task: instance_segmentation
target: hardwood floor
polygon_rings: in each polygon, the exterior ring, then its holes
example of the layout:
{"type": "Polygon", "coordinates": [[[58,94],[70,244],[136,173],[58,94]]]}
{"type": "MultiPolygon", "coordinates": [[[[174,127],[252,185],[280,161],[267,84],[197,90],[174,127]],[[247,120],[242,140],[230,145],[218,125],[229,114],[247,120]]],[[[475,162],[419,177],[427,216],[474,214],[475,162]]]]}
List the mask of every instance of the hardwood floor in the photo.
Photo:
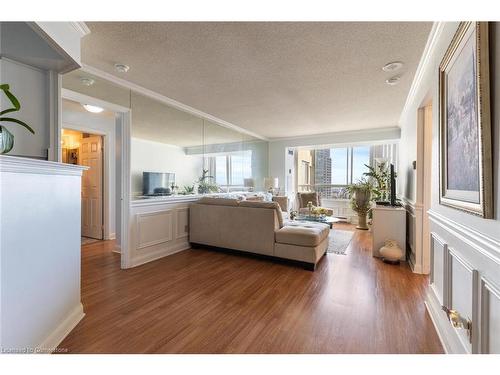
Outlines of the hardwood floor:
{"type": "MultiPolygon", "coordinates": [[[[71,353],[443,353],[442,347],[423,303],[428,277],[413,274],[406,264],[398,266],[387,265],[371,256],[370,232],[356,231],[346,255],[327,254],[314,273],[292,265],[202,249],[188,250],[133,269],[120,270],[120,255],[112,252],[114,241],[102,242],[86,245],[82,249],[82,298],[86,316],[60,345],[71,353]]],[[[352,230],[351,226],[336,224],[337,228],[352,230]]]]}

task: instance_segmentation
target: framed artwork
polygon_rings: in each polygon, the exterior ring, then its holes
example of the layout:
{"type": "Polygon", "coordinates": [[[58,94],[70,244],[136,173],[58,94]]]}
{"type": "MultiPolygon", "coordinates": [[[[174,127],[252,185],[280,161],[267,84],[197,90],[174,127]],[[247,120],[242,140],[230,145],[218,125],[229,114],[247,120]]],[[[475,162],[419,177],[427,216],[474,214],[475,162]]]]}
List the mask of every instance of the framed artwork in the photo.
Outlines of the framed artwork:
{"type": "Polygon", "coordinates": [[[458,209],[486,218],[491,218],[493,214],[492,189],[492,148],[490,110],[488,22],[461,22],[459,27],[439,67],[440,150],[440,203],[458,209]]]}

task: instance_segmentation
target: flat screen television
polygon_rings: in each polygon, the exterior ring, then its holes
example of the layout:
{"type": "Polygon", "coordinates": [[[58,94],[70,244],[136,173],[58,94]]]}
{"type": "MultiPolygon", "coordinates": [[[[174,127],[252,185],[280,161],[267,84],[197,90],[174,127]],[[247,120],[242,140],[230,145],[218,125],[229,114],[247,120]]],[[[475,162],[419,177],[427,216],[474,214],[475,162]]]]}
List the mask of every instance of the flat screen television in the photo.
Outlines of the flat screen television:
{"type": "Polygon", "coordinates": [[[391,206],[396,206],[396,176],[394,168],[394,164],[391,164],[390,167],[390,202],[391,206]]]}
{"type": "Polygon", "coordinates": [[[171,185],[175,183],[175,173],[147,172],[143,172],[143,195],[148,196],[152,196],[171,195],[171,185]]]}

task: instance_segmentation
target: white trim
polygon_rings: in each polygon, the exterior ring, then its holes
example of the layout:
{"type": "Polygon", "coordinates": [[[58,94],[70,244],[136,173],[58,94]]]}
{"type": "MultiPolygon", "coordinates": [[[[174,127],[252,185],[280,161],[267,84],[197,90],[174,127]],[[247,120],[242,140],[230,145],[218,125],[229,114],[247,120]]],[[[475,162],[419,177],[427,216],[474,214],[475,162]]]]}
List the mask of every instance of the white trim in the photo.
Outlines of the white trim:
{"type": "Polygon", "coordinates": [[[66,175],[81,176],[83,171],[89,167],[66,164],[50,161],[19,157],[4,155],[0,155],[0,172],[5,173],[26,173],[37,174],[60,175],[66,175]]]}
{"type": "Polygon", "coordinates": [[[109,233],[108,238],[108,240],[115,240],[116,238],[116,233],[112,232],[114,233],[109,233]]]}
{"type": "Polygon", "coordinates": [[[36,347],[38,349],[42,349],[43,353],[47,353],[54,351],[63,340],[74,328],[83,318],[85,314],[83,310],[83,306],[80,302],[70,313],[59,325],[41,344],[36,347]],[[50,350],[46,352],[43,350],[50,350]]]}
{"type": "Polygon", "coordinates": [[[90,29],[88,27],[85,22],[69,22],[72,27],[83,37],[91,33],[90,29]]]}
{"type": "MultiPolygon", "coordinates": [[[[120,189],[121,193],[121,205],[120,210],[121,214],[120,221],[120,245],[119,243],[121,258],[121,268],[129,268],[131,256],[130,251],[130,247],[128,243],[129,239],[130,193],[130,186],[131,182],[130,175],[130,160],[131,138],[130,134],[131,120],[131,109],[114,104],[95,98],[66,89],[62,89],[61,94],[63,98],[79,102],[83,102],[94,105],[101,106],[117,113],[121,127],[121,143],[120,147],[121,167],[121,171],[115,169],[115,173],[120,173],[121,179],[120,189]]],[[[60,145],[57,153],[61,153],[60,145]]],[[[93,129],[91,133],[97,133],[93,129]]],[[[115,211],[119,208],[115,206],[115,211]]]]}
{"type": "Polygon", "coordinates": [[[500,266],[500,241],[467,226],[461,224],[430,209],[428,212],[430,220],[471,247],[487,257],[500,266]]]}
{"type": "Polygon", "coordinates": [[[399,123],[401,124],[405,115],[410,108],[411,103],[416,99],[416,95],[419,87],[423,78],[424,72],[428,65],[431,58],[434,54],[437,43],[446,23],[444,22],[434,22],[426,43],[425,47],[420,60],[413,80],[407,97],[402,111],[399,119],[399,123]]]}
{"type": "Polygon", "coordinates": [[[467,353],[458,338],[454,329],[448,321],[447,315],[442,309],[437,298],[434,294],[432,289],[430,287],[426,296],[425,305],[436,330],[438,336],[446,354],[465,354],[467,353]]]}
{"type": "MultiPolygon", "coordinates": [[[[401,131],[400,127],[395,126],[393,127],[389,127],[370,129],[366,129],[342,131],[298,136],[285,137],[271,138],[268,140],[270,143],[274,142],[289,141],[307,139],[315,140],[316,139],[320,140],[326,137],[338,136],[340,134],[344,136],[347,135],[367,134],[374,135],[381,133],[385,133],[394,131],[399,132],[401,131]]],[[[400,139],[400,132],[397,138],[386,139],[375,141],[370,140],[357,142],[352,142],[333,144],[331,145],[350,144],[385,144],[393,140],[396,144],[400,139]]],[[[317,144],[312,144],[308,147],[317,147],[317,144]]],[[[300,148],[306,148],[309,146],[300,146],[300,148]]]]}
{"type": "Polygon", "coordinates": [[[68,89],[62,88],[61,93],[61,98],[77,102],[84,104],[90,104],[102,107],[108,110],[116,112],[126,112],[130,111],[130,108],[125,107],[115,104],[99,99],[77,92],[68,89]]]}
{"type": "Polygon", "coordinates": [[[173,254],[190,249],[191,245],[187,242],[183,242],[179,244],[172,247],[168,247],[159,249],[153,252],[149,252],[142,255],[136,256],[132,261],[130,267],[136,267],[138,266],[173,254]]]}
{"type": "Polygon", "coordinates": [[[268,138],[221,119],[205,112],[199,110],[153,91],[144,87],[118,77],[91,66],[83,64],[81,70],[88,73],[134,91],[143,95],[159,101],[180,110],[205,119],[227,128],[267,141],[268,138]]]}

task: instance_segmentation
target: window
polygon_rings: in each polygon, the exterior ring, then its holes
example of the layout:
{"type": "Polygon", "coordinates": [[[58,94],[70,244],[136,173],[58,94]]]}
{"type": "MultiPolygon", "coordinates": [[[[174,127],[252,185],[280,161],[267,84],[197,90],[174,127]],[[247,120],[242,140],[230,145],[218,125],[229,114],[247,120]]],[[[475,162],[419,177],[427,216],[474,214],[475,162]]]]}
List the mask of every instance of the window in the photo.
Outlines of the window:
{"type": "Polygon", "coordinates": [[[364,147],[352,147],[352,171],[351,182],[354,183],[364,177],[363,174],[368,171],[367,167],[364,165],[370,165],[370,149],[369,145],[364,147]]]}
{"type": "Polygon", "coordinates": [[[243,186],[245,178],[252,178],[252,153],[251,149],[246,151],[233,153],[211,157],[209,157],[209,164],[212,168],[210,171],[215,178],[216,183],[220,186],[243,186]],[[215,167],[213,164],[215,161],[215,167]]]}
{"type": "Polygon", "coordinates": [[[310,163],[307,161],[302,160],[301,162],[300,179],[301,179],[299,182],[300,185],[308,185],[310,182],[310,163]]]}
{"type": "Polygon", "coordinates": [[[227,156],[218,156],[214,158],[215,160],[215,179],[217,184],[220,185],[227,185],[227,156]]]}
{"type": "Polygon", "coordinates": [[[344,185],[348,184],[348,148],[336,148],[330,149],[331,165],[331,177],[331,184],[340,185],[344,185]]]}

